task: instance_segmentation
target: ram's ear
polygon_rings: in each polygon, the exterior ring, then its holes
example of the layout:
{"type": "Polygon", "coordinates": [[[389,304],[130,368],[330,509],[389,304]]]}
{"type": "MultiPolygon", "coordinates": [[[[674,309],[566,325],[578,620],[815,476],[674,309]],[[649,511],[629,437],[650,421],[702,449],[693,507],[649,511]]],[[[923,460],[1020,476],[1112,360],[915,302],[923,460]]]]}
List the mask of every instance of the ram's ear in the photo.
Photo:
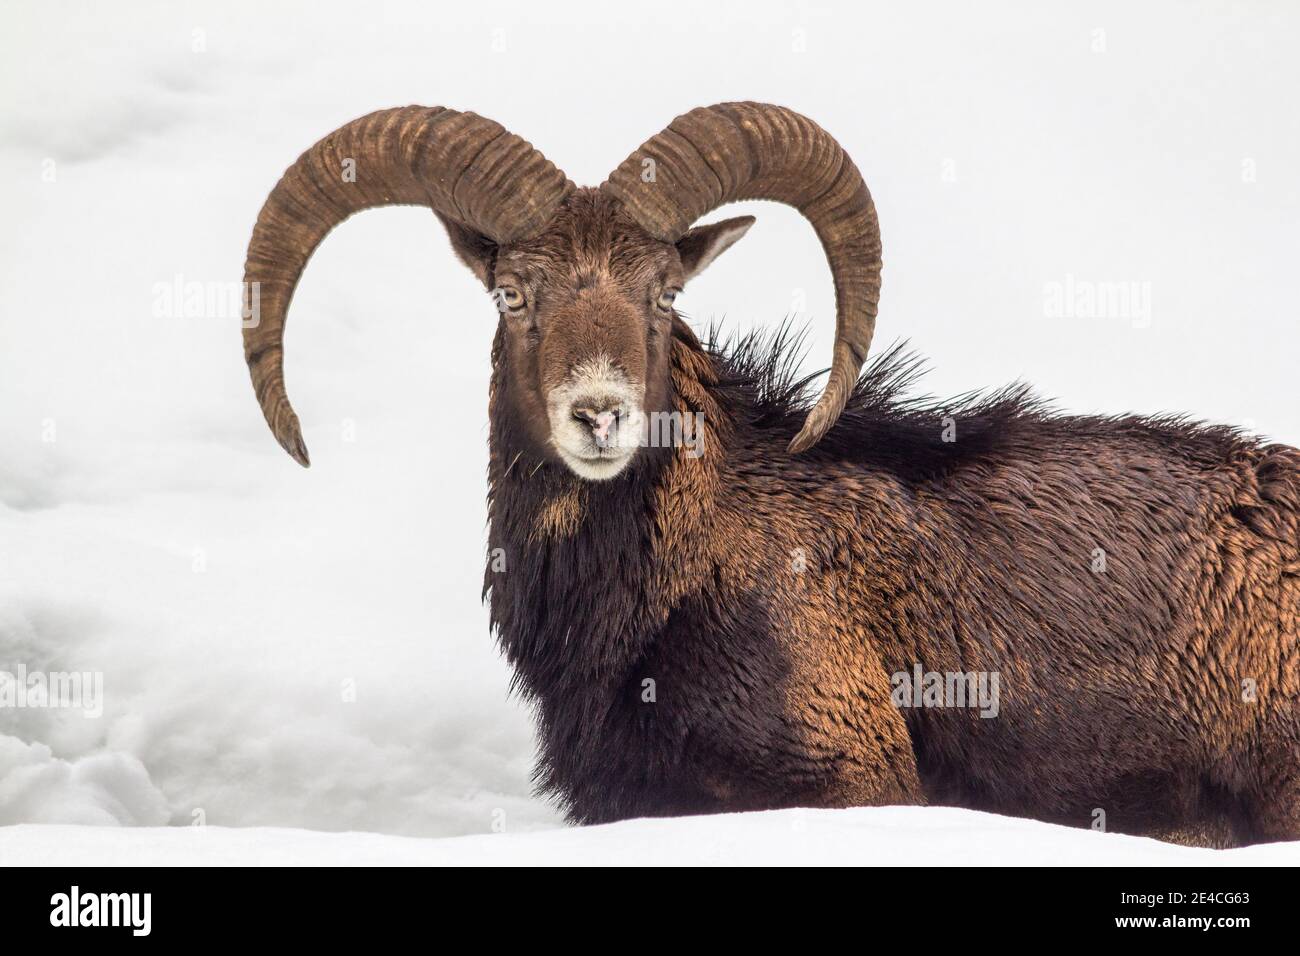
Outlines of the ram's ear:
{"type": "Polygon", "coordinates": [[[699,274],[723,252],[740,239],[756,221],[753,216],[741,216],[690,229],[676,244],[684,272],[684,282],[688,282],[699,274]]]}
{"type": "Polygon", "coordinates": [[[496,244],[485,236],[454,220],[435,213],[447,231],[453,249],[458,259],[472,271],[489,291],[491,290],[492,271],[497,250],[496,244]]]}

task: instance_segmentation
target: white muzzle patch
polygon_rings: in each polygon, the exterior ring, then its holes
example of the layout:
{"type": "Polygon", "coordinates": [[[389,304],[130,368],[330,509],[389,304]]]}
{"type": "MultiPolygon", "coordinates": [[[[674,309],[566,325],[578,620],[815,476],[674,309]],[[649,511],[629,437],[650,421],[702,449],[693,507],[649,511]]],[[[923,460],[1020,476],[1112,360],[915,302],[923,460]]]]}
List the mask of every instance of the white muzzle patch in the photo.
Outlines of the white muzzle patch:
{"type": "Polygon", "coordinates": [[[564,384],[551,390],[547,399],[552,444],[563,461],[578,476],[588,480],[607,480],[619,474],[630,461],[639,446],[645,418],[643,410],[644,386],[633,385],[608,357],[602,355],[578,365],[564,384]]]}

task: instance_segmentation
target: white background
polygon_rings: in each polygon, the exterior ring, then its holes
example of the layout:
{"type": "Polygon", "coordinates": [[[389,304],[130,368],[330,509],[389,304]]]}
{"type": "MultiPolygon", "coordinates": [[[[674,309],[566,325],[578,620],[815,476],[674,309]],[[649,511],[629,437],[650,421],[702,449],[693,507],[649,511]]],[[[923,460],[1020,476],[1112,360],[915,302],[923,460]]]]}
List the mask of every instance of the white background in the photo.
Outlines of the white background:
{"type": "MultiPolygon", "coordinates": [[[[925,389],[946,394],[1026,379],[1068,411],[1181,411],[1300,442],[1296,395],[1300,12],[1286,4],[1060,3],[656,3],[5,4],[0,30],[0,667],[104,672],[105,714],[96,720],[57,710],[0,710],[0,822],[106,823],[264,825],[435,836],[555,827],[556,813],[530,796],[531,725],[488,634],[481,604],[488,351],[496,313],[426,209],[375,210],[348,223],[325,242],[302,279],[289,319],[287,376],[315,464],[304,472],[279,450],[263,424],[244,370],[237,319],[167,314],[160,286],[238,282],[250,229],[266,193],[301,150],[342,123],[374,109],[422,102],[478,111],[528,139],[580,184],[596,184],[639,143],[690,107],[731,99],[769,100],[807,113],[835,135],[860,165],[879,206],[887,263],[876,349],[905,337],[931,361],[925,389]],[[1150,294],[1150,318],[1048,316],[1046,290],[1065,281],[1136,283],[1150,294]]],[[[679,300],[698,327],[723,316],[733,328],[773,324],[792,312],[811,325],[809,371],[828,360],[834,309],[828,271],[812,231],[790,209],[752,203],[759,224],[679,300]]]]}

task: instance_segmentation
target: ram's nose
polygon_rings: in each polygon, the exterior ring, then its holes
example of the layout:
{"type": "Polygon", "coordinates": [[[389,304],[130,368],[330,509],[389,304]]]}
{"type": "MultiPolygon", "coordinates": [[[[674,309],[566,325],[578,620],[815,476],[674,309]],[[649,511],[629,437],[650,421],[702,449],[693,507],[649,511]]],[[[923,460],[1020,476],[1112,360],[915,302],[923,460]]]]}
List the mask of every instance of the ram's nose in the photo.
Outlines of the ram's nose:
{"type": "Polygon", "coordinates": [[[616,409],[612,407],[597,407],[587,402],[586,404],[575,404],[572,409],[573,417],[585,423],[591,429],[592,435],[598,446],[604,447],[611,442],[617,425],[618,417],[616,409]]]}

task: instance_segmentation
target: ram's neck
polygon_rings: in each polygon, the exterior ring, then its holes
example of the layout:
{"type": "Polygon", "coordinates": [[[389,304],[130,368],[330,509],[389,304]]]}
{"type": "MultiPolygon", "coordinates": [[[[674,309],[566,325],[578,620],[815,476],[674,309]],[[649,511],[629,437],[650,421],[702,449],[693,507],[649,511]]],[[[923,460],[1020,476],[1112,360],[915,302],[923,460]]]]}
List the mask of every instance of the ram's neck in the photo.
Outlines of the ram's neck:
{"type": "Polygon", "coordinates": [[[709,387],[715,380],[714,363],[688,331],[674,339],[673,376],[677,412],[690,415],[702,430],[688,446],[643,449],[624,473],[607,482],[582,481],[560,464],[530,454],[515,436],[503,411],[505,382],[493,375],[489,477],[489,547],[484,592],[490,603],[492,625],[525,693],[561,693],[570,683],[617,682],[651,646],[673,607],[711,576],[714,502],[718,499],[727,425],[709,387]]]}

